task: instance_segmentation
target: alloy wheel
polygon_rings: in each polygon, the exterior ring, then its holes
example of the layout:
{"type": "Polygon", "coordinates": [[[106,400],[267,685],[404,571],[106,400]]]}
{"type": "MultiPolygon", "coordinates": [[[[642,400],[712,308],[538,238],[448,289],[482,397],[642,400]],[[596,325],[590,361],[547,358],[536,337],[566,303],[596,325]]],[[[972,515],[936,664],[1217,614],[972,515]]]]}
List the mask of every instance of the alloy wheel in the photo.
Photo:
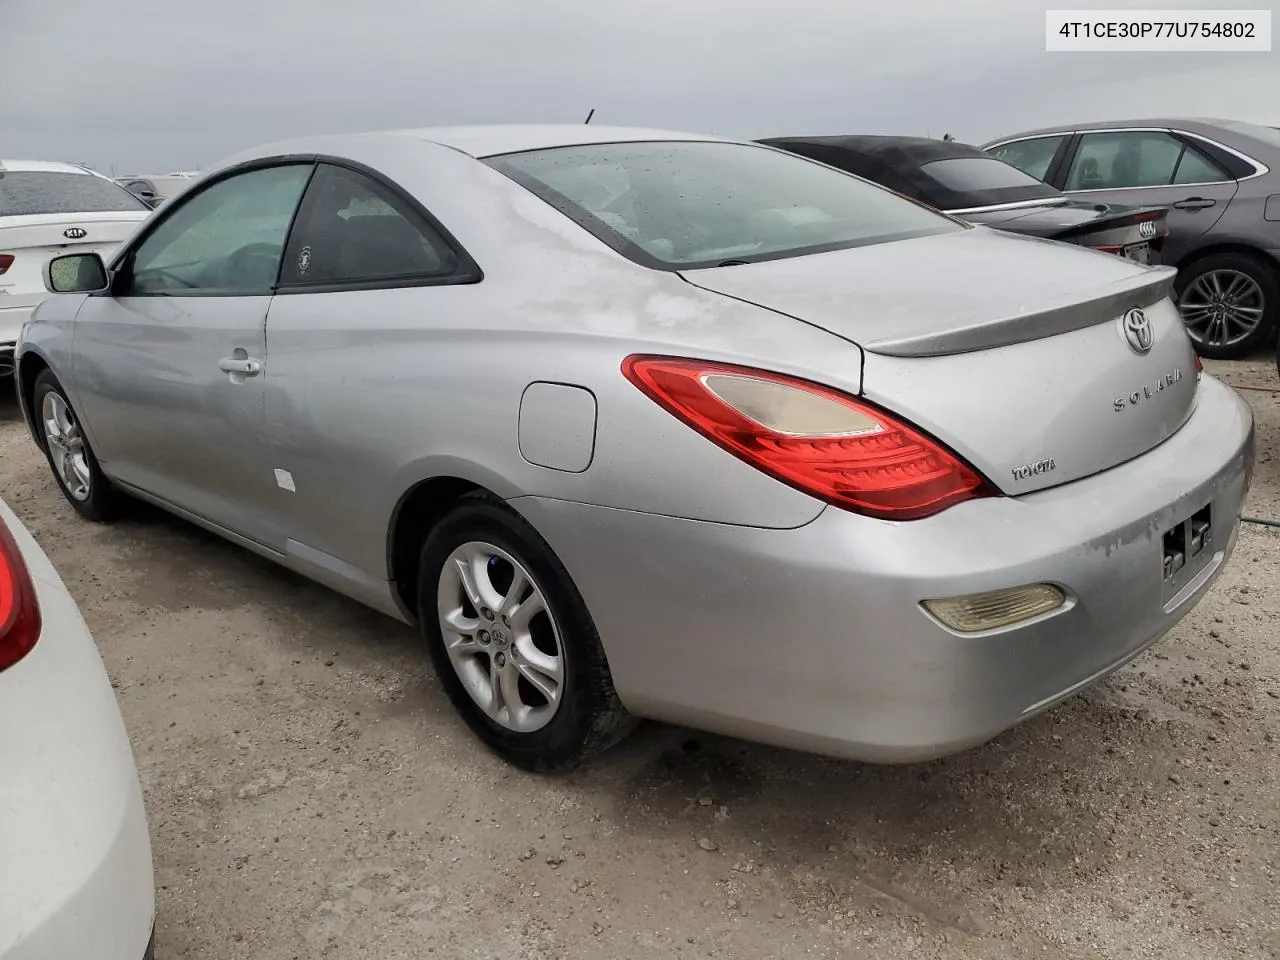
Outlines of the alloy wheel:
{"type": "Polygon", "coordinates": [[[437,594],[438,617],[448,659],[471,698],[495,724],[516,733],[531,733],[547,725],[557,713],[565,683],[565,656],[560,631],[542,590],[522,562],[494,544],[472,540],[454,549],[440,571],[437,594]]]}
{"type": "Polygon", "coordinates": [[[1264,319],[1266,305],[1264,293],[1257,281],[1242,271],[1224,268],[1205,272],[1197,277],[1183,292],[1179,302],[1180,313],[1189,335],[1195,342],[1218,347],[1228,347],[1247,339],[1264,319]]]}
{"type": "Polygon", "coordinates": [[[58,392],[50,391],[43,398],[41,409],[44,437],[57,478],[69,495],[77,501],[87,501],[90,495],[92,481],[87,449],[78,423],[65,399],[58,392]]]}

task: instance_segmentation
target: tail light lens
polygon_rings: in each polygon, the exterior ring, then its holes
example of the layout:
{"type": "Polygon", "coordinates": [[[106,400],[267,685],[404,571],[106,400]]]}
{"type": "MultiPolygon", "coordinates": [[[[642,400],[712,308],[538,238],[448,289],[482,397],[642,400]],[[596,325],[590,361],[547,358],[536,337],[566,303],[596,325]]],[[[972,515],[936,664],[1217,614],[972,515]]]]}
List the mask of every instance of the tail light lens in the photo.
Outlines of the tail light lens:
{"type": "Polygon", "coordinates": [[[9,254],[0,254],[0,275],[4,275],[16,259],[15,255],[9,254]]]}
{"type": "Polygon", "coordinates": [[[836,506],[868,516],[891,520],[926,518],[964,500],[999,494],[983,477],[934,440],[866,402],[818,384],[757,369],[669,357],[629,356],[622,365],[623,375],[665,410],[743,461],[785,483],[836,506]]]}
{"type": "Polygon", "coordinates": [[[35,645],[41,631],[41,619],[33,585],[16,543],[4,523],[0,519],[0,672],[21,660],[35,645]]]}

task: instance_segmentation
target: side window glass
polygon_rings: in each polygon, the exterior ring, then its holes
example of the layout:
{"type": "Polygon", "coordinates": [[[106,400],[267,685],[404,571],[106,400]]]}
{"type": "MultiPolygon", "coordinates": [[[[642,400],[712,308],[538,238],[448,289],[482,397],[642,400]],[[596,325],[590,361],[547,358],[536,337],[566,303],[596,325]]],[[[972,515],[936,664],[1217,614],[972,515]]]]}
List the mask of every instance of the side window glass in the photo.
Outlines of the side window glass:
{"type": "Polygon", "coordinates": [[[1153,132],[1098,132],[1083,135],[1067,180],[1066,190],[1117,189],[1170,185],[1183,148],[1181,142],[1168,134],[1153,132]]]}
{"type": "Polygon", "coordinates": [[[457,255],[427,222],[407,207],[393,193],[369,177],[355,171],[328,164],[320,164],[292,234],[281,275],[281,285],[333,285],[376,282],[413,281],[454,275],[459,264],[457,255]]]}
{"type": "Polygon", "coordinates": [[[312,170],[311,164],[296,164],[248,171],[218,182],[181,203],[133,252],[131,294],[196,294],[203,292],[265,294],[274,287],[288,228],[312,170]]]}
{"type": "Polygon", "coordinates": [[[1174,184],[1189,184],[1222,182],[1232,179],[1214,163],[1192,148],[1188,147],[1184,151],[1177,167],[1173,180],[1174,184]]]}
{"type": "Polygon", "coordinates": [[[993,157],[1013,166],[1039,180],[1044,180],[1054,156],[1066,137],[1058,136],[1040,137],[1007,143],[988,151],[993,157]]]}

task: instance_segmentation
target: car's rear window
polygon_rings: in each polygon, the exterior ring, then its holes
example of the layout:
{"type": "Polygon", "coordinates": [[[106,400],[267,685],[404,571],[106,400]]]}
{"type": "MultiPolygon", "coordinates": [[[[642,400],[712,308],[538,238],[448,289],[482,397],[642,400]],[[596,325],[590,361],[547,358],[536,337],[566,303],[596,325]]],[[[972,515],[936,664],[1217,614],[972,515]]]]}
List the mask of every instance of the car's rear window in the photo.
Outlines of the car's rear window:
{"type": "Polygon", "coordinates": [[[752,262],[962,230],[965,226],[872,184],[791,154],[761,146],[720,142],[654,141],[561,147],[492,157],[485,161],[566,214],[603,241],[639,263],[663,270],[714,266],[728,262],[752,262]]]}
{"type": "Polygon", "coordinates": [[[0,216],[149,210],[146,204],[112,181],[94,175],[65,172],[5,170],[0,172],[0,216]]]}
{"type": "Polygon", "coordinates": [[[1061,195],[1058,190],[1040,181],[1009,164],[994,158],[972,157],[956,157],[927,162],[921,165],[921,171],[952,194],[955,209],[1056,197],[1061,195]]]}

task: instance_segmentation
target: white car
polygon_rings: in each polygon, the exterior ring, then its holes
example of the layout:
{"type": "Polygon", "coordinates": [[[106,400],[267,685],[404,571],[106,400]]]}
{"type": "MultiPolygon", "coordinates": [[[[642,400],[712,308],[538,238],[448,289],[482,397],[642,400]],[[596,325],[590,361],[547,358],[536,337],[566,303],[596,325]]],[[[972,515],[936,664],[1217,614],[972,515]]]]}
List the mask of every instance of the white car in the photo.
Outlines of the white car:
{"type": "Polygon", "coordinates": [[[135,762],[105,667],[80,612],[46,555],[4,502],[0,501],[0,950],[0,960],[59,960],[76,957],[110,960],[150,960],[153,952],[154,884],[150,842],[135,762]]]}
{"type": "Polygon", "coordinates": [[[14,346],[22,326],[36,305],[47,296],[41,275],[46,261],[58,254],[94,251],[106,256],[150,214],[150,207],[109,178],[81,166],[57,162],[0,160],[0,375],[11,373],[14,346]]]}

